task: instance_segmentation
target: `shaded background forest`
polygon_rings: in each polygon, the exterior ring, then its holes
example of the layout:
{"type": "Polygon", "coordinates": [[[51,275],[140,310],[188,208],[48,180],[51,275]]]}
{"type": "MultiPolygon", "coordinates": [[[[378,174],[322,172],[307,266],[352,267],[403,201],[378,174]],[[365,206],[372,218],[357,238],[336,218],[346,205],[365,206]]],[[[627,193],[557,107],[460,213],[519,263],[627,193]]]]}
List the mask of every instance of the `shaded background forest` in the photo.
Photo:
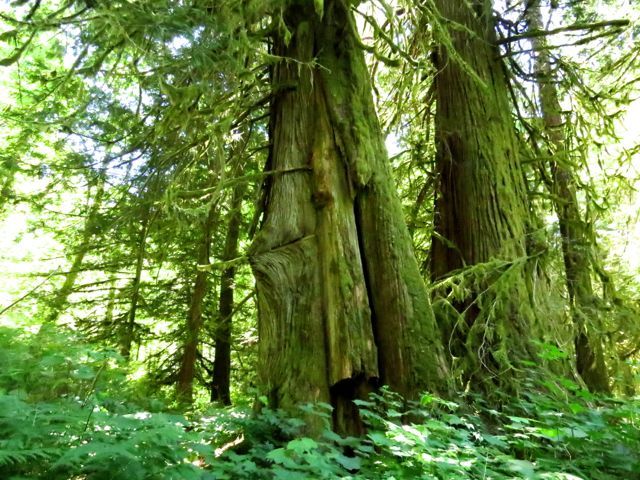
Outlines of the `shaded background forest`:
{"type": "MultiPolygon", "coordinates": [[[[0,39],[0,190],[0,472],[14,478],[640,478],[640,408],[636,399],[640,370],[638,178],[640,9],[630,1],[372,1],[167,1],[129,2],[16,0],[2,3],[0,39]],[[310,58],[295,57],[304,39],[297,16],[307,15],[318,29],[342,26],[346,45],[364,54],[363,89],[371,82],[375,119],[355,116],[343,131],[370,132],[380,127],[420,273],[432,302],[428,312],[438,344],[415,364],[443,363],[443,378],[421,383],[418,396],[391,380],[353,397],[360,410],[357,432],[337,420],[335,398],[296,411],[284,395],[267,391],[259,347],[255,257],[274,214],[273,189],[311,166],[273,166],[287,137],[285,95],[304,95],[296,80],[310,78],[309,102],[325,81],[340,94],[341,82],[332,83],[343,64],[327,65],[333,48],[321,44],[310,58]]],[[[322,212],[328,201],[317,189],[312,208],[322,212]]]]}

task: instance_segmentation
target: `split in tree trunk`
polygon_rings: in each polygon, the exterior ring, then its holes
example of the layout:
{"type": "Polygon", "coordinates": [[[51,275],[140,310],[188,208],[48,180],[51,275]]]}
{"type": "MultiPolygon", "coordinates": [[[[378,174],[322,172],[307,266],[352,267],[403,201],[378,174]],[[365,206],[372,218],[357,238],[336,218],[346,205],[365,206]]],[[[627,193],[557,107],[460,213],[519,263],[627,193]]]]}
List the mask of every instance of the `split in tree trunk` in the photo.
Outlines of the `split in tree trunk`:
{"type": "MultiPolygon", "coordinates": [[[[333,429],[354,434],[363,429],[352,401],[384,383],[405,396],[412,396],[423,389],[445,389],[447,367],[427,293],[417,265],[399,200],[395,191],[383,140],[372,102],[370,81],[348,0],[325,0],[322,16],[316,10],[317,1],[303,0],[284,8],[283,18],[287,31],[277,32],[272,52],[283,59],[273,67],[272,82],[275,96],[271,106],[270,134],[272,144],[269,161],[269,170],[293,171],[270,179],[263,223],[249,253],[255,277],[259,318],[259,382],[272,407],[292,410],[303,402],[329,402],[333,407],[333,429]]],[[[320,419],[307,418],[309,432],[316,433],[323,427],[320,419]]]]}

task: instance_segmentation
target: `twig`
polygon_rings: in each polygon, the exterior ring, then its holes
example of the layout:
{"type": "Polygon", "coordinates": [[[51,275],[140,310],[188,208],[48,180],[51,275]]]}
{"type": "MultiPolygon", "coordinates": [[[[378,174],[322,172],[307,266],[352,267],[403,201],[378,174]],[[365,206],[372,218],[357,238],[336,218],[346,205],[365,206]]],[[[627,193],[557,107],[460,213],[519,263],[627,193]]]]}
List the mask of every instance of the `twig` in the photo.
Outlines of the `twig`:
{"type": "MultiPolygon", "coordinates": [[[[106,366],[107,362],[105,361],[100,367],[95,375],[91,385],[83,402],[81,408],[83,408],[87,405],[89,398],[95,389],[99,376],[106,366]]],[[[83,430],[83,434],[86,432],[95,407],[93,405],[87,417],[83,430]]]]}
{"type": "Polygon", "coordinates": [[[629,20],[623,19],[606,21],[588,24],[576,24],[549,30],[535,30],[520,34],[513,35],[500,40],[497,44],[505,44],[525,39],[543,36],[548,36],[565,32],[583,30],[594,30],[599,28],[612,27],[625,27],[630,25],[629,20]]]}

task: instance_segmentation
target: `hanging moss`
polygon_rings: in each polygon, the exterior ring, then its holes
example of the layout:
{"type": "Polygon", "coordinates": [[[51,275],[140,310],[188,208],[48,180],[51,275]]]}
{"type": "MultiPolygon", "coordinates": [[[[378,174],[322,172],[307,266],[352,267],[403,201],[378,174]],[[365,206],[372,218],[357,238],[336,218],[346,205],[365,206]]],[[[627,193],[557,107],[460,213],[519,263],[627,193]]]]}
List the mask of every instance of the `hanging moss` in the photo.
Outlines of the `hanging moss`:
{"type": "Polygon", "coordinates": [[[451,301],[461,316],[449,329],[449,335],[458,337],[456,344],[462,346],[462,383],[490,393],[498,386],[510,391],[518,390],[522,384],[521,362],[537,363],[534,326],[537,322],[528,278],[532,276],[532,268],[527,256],[527,234],[530,230],[529,208],[508,97],[507,85],[496,48],[491,15],[485,13],[481,15],[463,1],[435,0],[441,18],[461,26],[450,33],[450,43],[438,50],[436,83],[437,105],[436,121],[437,151],[436,160],[439,179],[436,202],[435,234],[432,249],[432,276],[439,280],[462,268],[472,266],[462,295],[451,301]],[[456,58],[450,60],[453,48],[456,58]]]}

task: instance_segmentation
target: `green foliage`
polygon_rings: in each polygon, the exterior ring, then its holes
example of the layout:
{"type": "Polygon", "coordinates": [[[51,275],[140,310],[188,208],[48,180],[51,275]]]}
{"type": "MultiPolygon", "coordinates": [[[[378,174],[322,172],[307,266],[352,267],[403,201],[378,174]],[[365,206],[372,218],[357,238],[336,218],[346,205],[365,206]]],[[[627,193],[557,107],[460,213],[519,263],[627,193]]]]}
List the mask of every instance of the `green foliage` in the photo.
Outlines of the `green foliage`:
{"type": "Polygon", "coordinates": [[[371,401],[358,401],[361,414],[370,427],[364,439],[344,438],[327,431],[321,440],[298,438],[269,452],[265,458],[273,462],[272,473],[276,478],[340,478],[363,479],[375,478],[494,479],[520,478],[557,479],[579,478],[588,479],[640,478],[639,432],[640,404],[636,401],[624,402],[602,399],[598,401],[579,389],[571,400],[557,401],[544,394],[532,394],[519,399],[500,412],[484,406],[480,398],[466,398],[462,404],[446,401],[431,395],[424,395],[420,403],[403,408],[404,402],[389,392],[372,396],[371,401]]]}
{"type": "Polygon", "coordinates": [[[230,450],[217,460],[216,469],[224,472],[223,478],[334,479],[395,479],[414,478],[437,479],[591,479],[640,478],[640,432],[637,427],[640,416],[640,403],[595,398],[575,386],[575,396],[561,401],[544,394],[531,394],[520,398],[500,411],[485,406],[481,398],[467,397],[457,404],[426,393],[419,404],[408,404],[388,390],[365,401],[357,401],[368,428],[365,438],[343,437],[327,430],[321,438],[312,439],[295,435],[301,424],[266,409],[260,417],[242,420],[240,425],[245,427],[245,443],[250,446],[240,454],[230,450]]]}
{"type": "Polygon", "coordinates": [[[107,350],[98,350],[82,343],[70,332],[61,333],[46,329],[34,334],[3,327],[0,331],[0,340],[3,369],[0,375],[0,471],[3,478],[17,477],[62,479],[80,475],[98,478],[197,478],[188,474],[196,468],[184,461],[197,458],[186,442],[198,443],[200,438],[186,436],[184,428],[187,423],[184,417],[163,413],[149,413],[159,405],[150,399],[143,408],[127,401],[127,391],[125,371],[117,366],[121,360],[117,354],[107,350]]]}
{"type": "Polygon", "coordinates": [[[385,468],[378,470],[381,475],[377,478],[391,478],[382,473],[390,466],[399,470],[396,478],[406,478],[413,475],[423,478],[568,478],[568,474],[583,478],[630,478],[639,471],[640,459],[636,452],[636,445],[640,438],[634,424],[638,419],[640,403],[632,402],[625,404],[623,409],[615,402],[604,402],[595,407],[590,407],[577,397],[571,401],[557,401],[541,394],[527,396],[512,403],[500,412],[484,406],[480,398],[471,398],[459,404],[428,395],[422,397],[421,407],[411,409],[411,414],[423,419],[411,425],[403,425],[392,418],[375,416],[376,420],[387,426],[383,436],[380,432],[369,433],[368,437],[376,448],[381,448],[384,455],[376,454],[375,462],[382,462],[385,468]]]}
{"type": "Polygon", "coordinates": [[[242,409],[222,410],[209,409],[189,418],[160,410],[163,403],[150,397],[140,405],[130,400],[137,397],[116,353],[85,345],[71,332],[46,329],[39,332],[3,327],[0,331],[0,359],[4,368],[0,373],[0,474],[1,478],[174,479],[398,479],[410,478],[441,479],[595,479],[640,478],[640,401],[625,401],[595,397],[570,382],[563,381],[571,395],[563,398],[542,393],[553,385],[542,385],[496,411],[481,398],[462,395],[457,403],[426,393],[418,403],[408,403],[388,390],[356,402],[368,430],[363,438],[341,437],[329,429],[331,414],[328,404],[304,407],[305,415],[319,415],[327,427],[323,435],[314,439],[303,436],[304,421],[264,407],[258,416],[242,409]]]}

